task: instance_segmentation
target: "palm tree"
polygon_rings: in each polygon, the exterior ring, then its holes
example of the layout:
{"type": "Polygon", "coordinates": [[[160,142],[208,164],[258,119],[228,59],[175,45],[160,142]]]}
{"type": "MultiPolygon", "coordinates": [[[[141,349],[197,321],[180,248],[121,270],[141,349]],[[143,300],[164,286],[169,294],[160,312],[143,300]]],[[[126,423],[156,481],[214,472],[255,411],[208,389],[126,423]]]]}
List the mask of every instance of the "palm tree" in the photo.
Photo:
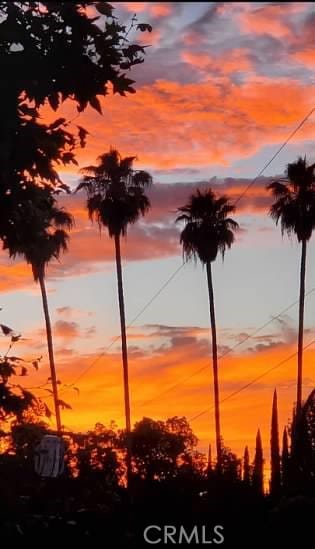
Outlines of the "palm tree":
{"type": "Polygon", "coordinates": [[[303,359],[304,305],[307,243],[310,239],[315,225],[315,176],[314,172],[315,164],[309,165],[305,158],[299,157],[297,161],[288,164],[286,171],[286,177],[273,182],[266,187],[271,191],[275,201],[270,210],[270,214],[277,224],[280,220],[282,234],[286,233],[290,236],[295,235],[302,246],[301,255],[300,278],[299,315],[298,344],[297,392],[296,407],[297,414],[300,414],[302,403],[302,383],[303,359]]]}
{"type": "Polygon", "coordinates": [[[54,405],[56,419],[57,431],[61,433],[60,405],[58,395],[58,384],[54,357],[52,331],[45,281],[46,267],[54,258],[59,259],[61,253],[66,251],[69,237],[65,229],[70,230],[73,224],[73,218],[69,213],[58,207],[56,200],[48,187],[39,187],[34,184],[27,184],[24,190],[20,191],[17,197],[17,208],[11,214],[10,224],[11,228],[3,239],[3,248],[8,249],[10,257],[23,256],[27,263],[31,265],[34,279],[40,285],[46,328],[47,341],[54,405]]]}
{"type": "Polygon", "coordinates": [[[202,264],[206,266],[210,311],[212,343],[212,357],[214,388],[215,419],[217,461],[217,471],[221,471],[222,444],[220,422],[219,391],[218,368],[217,343],[214,297],[211,262],[214,262],[219,252],[224,259],[226,248],[230,248],[234,241],[234,231],[238,229],[238,224],[232,219],[227,216],[235,210],[234,206],[230,204],[229,199],[225,196],[217,197],[210,188],[203,192],[198,190],[190,198],[188,204],[178,209],[179,215],[175,222],[184,222],[185,226],[180,235],[180,242],[183,247],[183,254],[186,259],[200,260],[202,264]]]}
{"type": "Polygon", "coordinates": [[[135,157],[122,157],[116,149],[110,149],[110,151],[101,155],[96,166],[89,166],[82,169],[85,174],[77,189],[83,188],[87,194],[87,207],[90,219],[95,219],[100,227],[107,227],[110,238],[114,237],[118,288],[118,295],[120,316],[124,393],[126,427],[127,437],[127,476],[129,481],[131,473],[131,457],[130,440],[131,422],[129,384],[128,358],[124,298],[122,272],[120,240],[122,236],[126,236],[128,225],[136,223],[140,216],[144,216],[151,206],[145,191],[152,182],[151,174],[141,170],[136,171],[132,168],[135,157]]]}

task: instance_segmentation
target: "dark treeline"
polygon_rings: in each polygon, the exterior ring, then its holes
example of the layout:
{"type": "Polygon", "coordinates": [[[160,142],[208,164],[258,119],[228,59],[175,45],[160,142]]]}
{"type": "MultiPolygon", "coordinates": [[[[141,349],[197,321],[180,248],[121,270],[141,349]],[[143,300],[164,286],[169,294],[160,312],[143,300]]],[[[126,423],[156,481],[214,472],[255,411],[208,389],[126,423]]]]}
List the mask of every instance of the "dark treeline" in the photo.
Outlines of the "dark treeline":
{"type": "Polygon", "coordinates": [[[10,434],[2,432],[1,443],[7,448],[0,456],[0,539],[22,539],[26,536],[38,540],[46,533],[52,539],[98,538],[105,535],[110,547],[133,547],[146,546],[142,536],[147,525],[184,525],[187,531],[197,525],[223,525],[225,535],[225,546],[232,547],[236,541],[244,546],[263,546],[270,535],[280,542],[298,536],[309,527],[308,516],[314,511],[315,457],[314,451],[315,437],[314,423],[315,395],[313,391],[303,407],[301,421],[293,421],[284,432],[282,450],[279,444],[277,421],[277,399],[273,400],[271,424],[271,468],[270,491],[266,491],[262,439],[258,430],[255,452],[251,459],[247,447],[242,460],[222,443],[222,457],[220,471],[197,447],[198,441],[185,418],[175,417],[162,421],[145,418],[136,423],[131,433],[132,473],[127,491],[126,486],[126,433],[113,423],[108,426],[96,424],[94,429],[85,433],[66,433],[65,471],[60,478],[41,479],[34,471],[34,449],[38,440],[49,431],[47,424],[31,419],[29,411],[13,422],[10,434]],[[287,521],[291,515],[295,521],[287,521]]]}

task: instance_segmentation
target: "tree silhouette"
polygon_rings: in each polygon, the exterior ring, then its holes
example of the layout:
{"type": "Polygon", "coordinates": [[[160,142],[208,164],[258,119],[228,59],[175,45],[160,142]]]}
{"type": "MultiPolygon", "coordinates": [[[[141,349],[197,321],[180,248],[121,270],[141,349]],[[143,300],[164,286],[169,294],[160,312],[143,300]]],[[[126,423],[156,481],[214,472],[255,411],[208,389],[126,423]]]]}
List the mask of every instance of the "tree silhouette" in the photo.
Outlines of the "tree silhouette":
{"type": "Polygon", "coordinates": [[[287,489],[289,484],[290,464],[290,459],[288,441],[288,436],[286,426],[283,431],[282,447],[281,462],[282,483],[283,489],[287,489]]]}
{"type": "Polygon", "coordinates": [[[275,389],[273,397],[272,411],[271,428],[271,437],[270,441],[271,457],[271,472],[270,487],[270,491],[273,496],[277,496],[280,492],[281,484],[280,459],[279,440],[278,414],[277,401],[277,393],[275,389]]]}
{"type": "Polygon", "coordinates": [[[253,479],[252,483],[255,490],[258,495],[264,495],[264,482],[263,465],[264,467],[263,451],[260,431],[258,428],[256,439],[256,443],[254,463],[253,470],[253,479]]]}
{"type": "Polygon", "coordinates": [[[314,480],[315,474],[315,388],[309,395],[302,407],[301,411],[299,415],[295,414],[293,420],[291,428],[291,436],[290,473],[292,472],[291,482],[295,483],[295,487],[302,488],[306,490],[312,490],[315,486],[314,480]]]}
{"type": "Polygon", "coordinates": [[[133,458],[135,463],[135,471],[141,478],[149,481],[158,480],[164,480],[176,477],[180,472],[181,467],[179,461],[183,466],[190,462],[197,443],[197,439],[193,434],[185,418],[173,417],[164,422],[146,418],[136,423],[134,429],[131,434],[133,458]]]}
{"type": "MultiPolygon", "coordinates": [[[[136,157],[122,157],[116,149],[110,149],[110,151],[99,156],[97,166],[87,166],[82,170],[86,174],[76,190],[83,189],[87,192],[87,207],[91,220],[96,219],[100,227],[107,227],[110,238],[114,238],[116,261],[121,332],[121,340],[123,371],[126,431],[128,435],[131,430],[128,358],[125,313],[120,243],[121,237],[127,235],[128,225],[136,223],[140,217],[145,215],[151,206],[145,191],[153,181],[150,174],[141,170],[134,170],[132,166],[136,157]]],[[[131,461],[129,442],[128,444],[127,458],[128,478],[131,473],[131,461]]]]}
{"type": "MultiPolygon", "coordinates": [[[[7,2],[0,1],[0,69],[1,73],[0,92],[1,96],[0,115],[1,122],[0,137],[0,182],[8,188],[21,165],[21,174],[29,168],[33,177],[47,178],[58,182],[50,160],[66,163],[73,160],[73,137],[64,118],[56,120],[53,128],[38,124],[39,108],[47,102],[55,112],[61,104],[69,98],[76,106],[79,113],[89,105],[101,113],[101,105],[98,97],[107,95],[109,86],[116,93],[123,95],[134,92],[133,81],[123,72],[144,61],[145,48],[127,39],[128,28],[113,17],[113,7],[105,2],[7,2]],[[68,144],[71,148],[64,154],[62,144],[68,144]],[[89,8],[95,12],[95,17],[89,17],[89,8]]],[[[146,24],[136,24],[134,19],[133,24],[139,32],[153,30],[146,24]]],[[[78,137],[82,146],[87,132],[78,125],[78,137]]]]}
{"type": "Polygon", "coordinates": [[[248,446],[246,446],[244,451],[243,466],[243,481],[248,485],[250,485],[251,477],[251,472],[249,455],[248,446]]]}
{"type": "Polygon", "coordinates": [[[55,191],[61,192],[69,188],[61,181],[55,166],[75,163],[75,149],[85,146],[88,131],[73,122],[88,105],[101,113],[100,96],[106,96],[110,90],[123,96],[136,91],[132,88],[133,81],[126,76],[126,71],[144,61],[145,48],[134,43],[129,36],[131,27],[140,32],[153,30],[150,26],[144,23],[137,24],[134,16],[130,27],[120,24],[117,18],[113,16],[113,7],[105,2],[4,2],[0,1],[0,69],[1,73],[0,90],[1,99],[0,110],[0,239],[5,238],[10,230],[6,222],[19,203],[13,198],[28,186],[29,181],[48,185],[55,191]],[[42,124],[40,108],[48,104],[55,112],[66,99],[76,107],[77,113],[70,121],[60,117],[49,124],[42,124]],[[90,11],[94,11],[95,17],[90,17],[90,11]]]}
{"type": "Polygon", "coordinates": [[[270,210],[270,216],[278,223],[280,221],[282,233],[286,233],[290,236],[295,235],[302,247],[300,274],[299,322],[298,345],[297,391],[297,398],[296,402],[297,414],[301,412],[302,400],[303,351],[304,313],[305,284],[307,243],[310,239],[315,225],[315,176],[314,172],[315,164],[308,164],[306,158],[299,157],[297,161],[288,164],[286,172],[286,178],[271,183],[267,188],[272,191],[275,201],[270,210]]]}
{"type": "Polygon", "coordinates": [[[50,189],[46,187],[42,187],[29,183],[23,193],[23,200],[11,218],[11,227],[3,241],[3,249],[8,249],[10,257],[21,256],[31,265],[34,279],[40,286],[45,320],[50,369],[57,428],[58,432],[61,432],[60,402],[58,396],[58,383],[54,357],[52,331],[45,283],[46,267],[53,259],[59,259],[61,253],[67,250],[68,235],[66,231],[72,228],[73,222],[72,216],[67,212],[57,206],[56,200],[53,196],[50,189]]]}
{"type": "Polygon", "coordinates": [[[179,215],[175,222],[184,222],[185,226],[181,233],[180,242],[182,244],[184,257],[188,260],[200,260],[206,267],[208,286],[212,343],[212,354],[214,389],[217,466],[219,472],[221,468],[221,450],[222,446],[220,422],[219,390],[217,344],[214,296],[211,264],[220,252],[223,258],[227,248],[230,248],[234,241],[234,233],[238,228],[238,224],[232,219],[228,217],[235,209],[226,196],[218,197],[209,189],[203,192],[197,190],[195,194],[191,196],[189,201],[185,206],[178,208],[179,215]]]}
{"type": "Polygon", "coordinates": [[[241,480],[241,459],[238,458],[236,454],[232,452],[230,448],[223,445],[222,448],[221,471],[223,476],[226,480],[233,482],[241,480]]]}
{"type": "Polygon", "coordinates": [[[27,414],[33,414],[36,418],[42,415],[50,416],[50,412],[47,406],[41,402],[30,390],[23,388],[19,382],[14,380],[28,375],[28,371],[31,363],[33,368],[38,369],[38,360],[27,361],[21,357],[9,354],[13,346],[21,339],[21,334],[17,334],[13,329],[3,324],[0,324],[1,333],[5,336],[9,338],[10,341],[8,349],[5,354],[0,355],[0,422],[7,423],[12,427],[16,427],[27,421],[27,414]]]}

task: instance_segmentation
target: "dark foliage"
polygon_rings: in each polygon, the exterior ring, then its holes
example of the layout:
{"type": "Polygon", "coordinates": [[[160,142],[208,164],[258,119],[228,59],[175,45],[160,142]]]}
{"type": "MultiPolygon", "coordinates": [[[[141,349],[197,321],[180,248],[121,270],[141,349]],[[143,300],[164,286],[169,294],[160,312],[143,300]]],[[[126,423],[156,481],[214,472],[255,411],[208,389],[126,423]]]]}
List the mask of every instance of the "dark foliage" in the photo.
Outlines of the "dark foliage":
{"type": "Polygon", "coordinates": [[[296,236],[299,242],[310,239],[315,226],[315,164],[308,164],[306,158],[299,157],[297,161],[289,164],[287,168],[286,179],[273,182],[268,186],[276,200],[272,206],[270,212],[271,217],[276,221],[276,223],[280,222],[283,233],[296,236]]]}
{"type": "Polygon", "coordinates": [[[273,496],[279,495],[281,488],[281,479],[280,460],[279,437],[278,416],[277,397],[277,393],[275,390],[273,398],[272,410],[271,427],[270,451],[271,459],[271,472],[270,487],[270,491],[273,496]]]}
{"type": "MultiPolygon", "coordinates": [[[[109,88],[122,95],[136,91],[132,87],[133,81],[128,78],[124,71],[143,61],[145,48],[129,42],[127,36],[129,29],[120,23],[113,15],[113,7],[105,2],[0,2],[0,68],[1,72],[0,93],[1,97],[0,114],[0,238],[4,238],[10,230],[10,218],[20,203],[28,200],[22,196],[29,183],[44,184],[59,192],[69,189],[61,182],[55,166],[75,163],[75,148],[84,146],[88,132],[78,125],[73,128],[72,123],[60,117],[50,124],[44,124],[40,119],[40,107],[49,104],[54,111],[66,100],[73,101],[80,113],[89,105],[101,113],[99,97],[109,93],[109,88]],[[95,12],[95,17],[87,16],[91,10],[95,12]]],[[[139,25],[139,32],[149,30],[145,24],[139,25]]],[[[131,26],[136,26],[134,17],[131,26]]]]}
{"type": "Polygon", "coordinates": [[[213,190],[209,189],[204,192],[197,190],[196,194],[192,195],[188,204],[178,209],[179,215],[176,221],[185,223],[185,226],[181,234],[180,241],[183,246],[183,250],[184,256],[188,259],[192,258],[198,259],[203,263],[213,262],[216,258],[219,251],[223,258],[226,250],[231,247],[234,241],[234,233],[238,228],[238,224],[228,216],[233,213],[235,209],[226,196],[216,197],[213,190]]]}
{"type": "Polygon", "coordinates": [[[142,170],[134,170],[132,166],[136,157],[128,157],[122,158],[117,150],[113,149],[100,156],[96,166],[88,166],[82,169],[85,175],[77,190],[84,189],[88,196],[87,205],[90,218],[96,220],[101,228],[102,226],[107,227],[110,236],[120,235],[126,235],[128,225],[134,223],[149,210],[150,206],[149,200],[145,194],[145,190],[148,188],[152,181],[152,177],[146,172],[142,170]]]}
{"type": "Polygon", "coordinates": [[[264,466],[263,449],[261,436],[259,428],[258,430],[256,440],[255,459],[254,457],[253,472],[252,481],[253,487],[257,494],[261,496],[264,494],[264,466]]]}

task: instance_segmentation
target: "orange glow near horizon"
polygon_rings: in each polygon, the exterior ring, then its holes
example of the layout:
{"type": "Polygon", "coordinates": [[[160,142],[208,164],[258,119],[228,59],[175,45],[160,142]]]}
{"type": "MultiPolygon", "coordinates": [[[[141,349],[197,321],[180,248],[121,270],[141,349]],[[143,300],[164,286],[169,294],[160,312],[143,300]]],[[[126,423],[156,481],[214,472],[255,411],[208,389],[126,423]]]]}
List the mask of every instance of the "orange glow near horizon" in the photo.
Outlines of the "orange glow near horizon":
{"type": "MultiPolygon", "coordinates": [[[[250,449],[253,458],[256,431],[259,427],[262,434],[267,468],[268,468],[270,427],[273,390],[277,388],[278,396],[280,437],[284,426],[290,422],[295,394],[296,356],[277,366],[296,352],[296,345],[282,345],[269,351],[229,355],[221,359],[219,364],[220,372],[222,427],[225,443],[241,456],[246,444],[250,449]],[[275,369],[236,395],[230,396],[272,367],[275,369]]],[[[186,415],[199,439],[199,445],[205,452],[209,442],[214,446],[214,425],[211,359],[205,354],[196,357],[195,344],[179,348],[172,348],[153,354],[133,357],[132,350],[130,354],[130,379],[133,423],[144,417],[163,418],[186,415]],[[193,418],[202,412],[206,412],[198,418],[193,418]],[[198,375],[191,375],[198,371],[198,375]]],[[[109,424],[112,419],[122,428],[124,427],[122,374],[120,354],[118,347],[116,352],[100,358],[88,375],[78,382],[79,394],[73,389],[61,389],[61,398],[72,405],[73,410],[65,410],[62,414],[65,427],[84,431],[92,428],[97,421],[109,424]]],[[[59,359],[59,375],[65,384],[70,383],[94,361],[94,355],[83,357],[75,357],[75,365],[72,357],[59,359]]],[[[307,395],[313,387],[315,381],[312,377],[315,349],[310,348],[305,351],[304,378],[304,394],[307,395]]]]}

